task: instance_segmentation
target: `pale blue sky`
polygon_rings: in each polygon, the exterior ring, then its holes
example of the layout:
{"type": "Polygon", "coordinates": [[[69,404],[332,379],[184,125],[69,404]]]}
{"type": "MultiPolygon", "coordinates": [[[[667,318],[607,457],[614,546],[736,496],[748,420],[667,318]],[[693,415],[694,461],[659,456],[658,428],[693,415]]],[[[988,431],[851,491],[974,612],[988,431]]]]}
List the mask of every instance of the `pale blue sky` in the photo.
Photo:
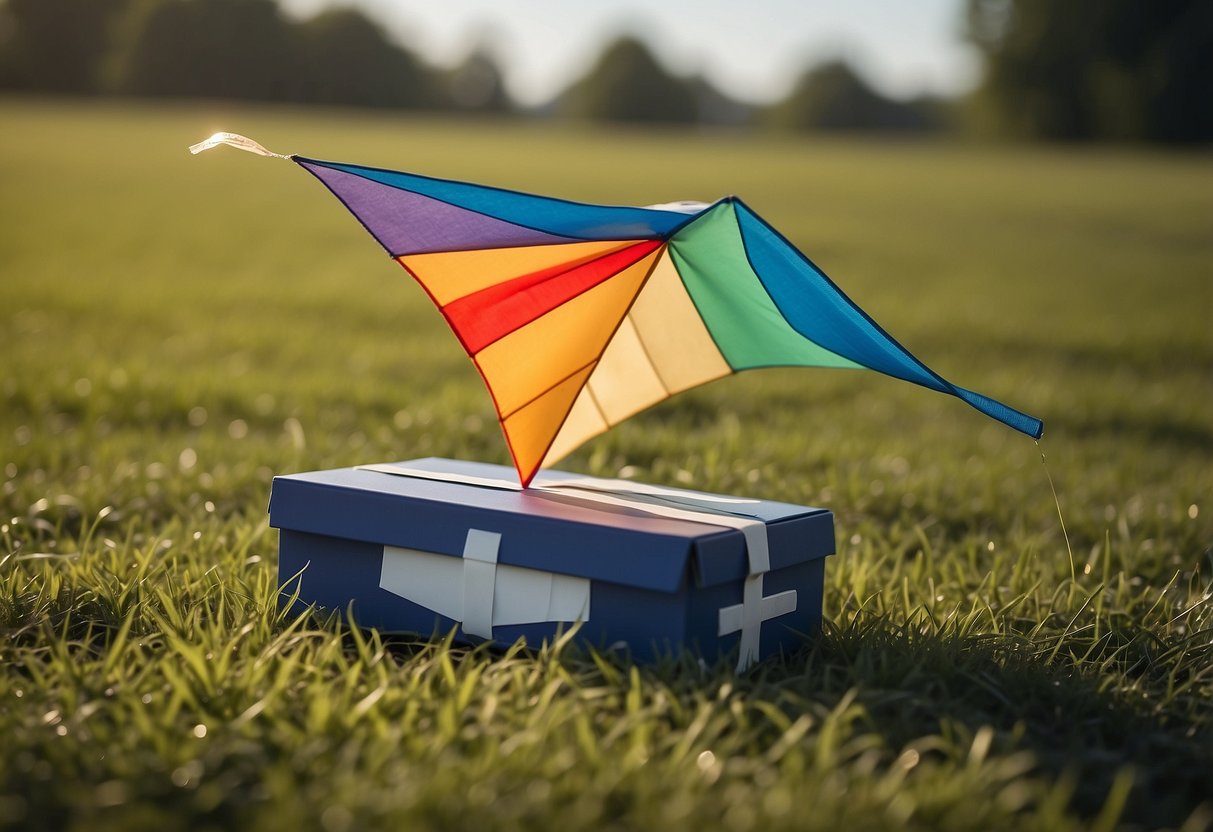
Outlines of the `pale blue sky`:
{"type": "Polygon", "coordinates": [[[867,0],[816,2],[809,0],[505,0],[281,0],[289,11],[306,16],[327,5],[354,5],[365,9],[399,40],[434,64],[449,65],[463,57],[474,44],[485,44],[502,64],[510,92],[525,103],[536,104],[548,99],[589,66],[605,40],[626,31],[643,35],[675,71],[702,73],[728,94],[764,102],[781,96],[806,65],[838,54],[849,58],[877,88],[890,95],[906,97],[925,92],[947,94],[965,91],[976,82],[980,63],[961,35],[963,0],[867,0]]]}

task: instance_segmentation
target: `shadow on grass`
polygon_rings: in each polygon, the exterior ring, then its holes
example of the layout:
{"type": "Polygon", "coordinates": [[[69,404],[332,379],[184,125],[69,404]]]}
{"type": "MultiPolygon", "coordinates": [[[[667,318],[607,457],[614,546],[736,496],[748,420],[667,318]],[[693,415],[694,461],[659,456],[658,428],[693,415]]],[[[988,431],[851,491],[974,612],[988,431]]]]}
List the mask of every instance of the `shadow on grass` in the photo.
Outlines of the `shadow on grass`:
{"type": "MultiPolygon", "coordinates": [[[[797,718],[795,703],[832,709],[846,699],[863,710],[855,731],[876,734],[893,754],[912,746],[927,760],[946,756],[932,736],[966,753],[970,742],[982,729],[993,730],[992,754],[1028,751],[1036,761],[1035,774],[1052,783],[1063,778],[1072,785],[1071,812],[1095,819],[1128,769],[1133,783],[1120,821],[1147,828],[1180,827],[1203,803],[1206,814],[1213,812],[1213,733],[1197,711],[1209,706],[1192,700],[1158,701],[1168,673],[1173,687],[1185,679],[1152,661],[1165,647],[1146,629],[1109,633],[1078,661],[1015,637],[985,634],[925,633],[879,620],[867,626],[827,627],[794,654],[764,662],[738,678],[730,670],[735,657],[707,666],[690,653],[670,653],[653,663],[638,666],[642,682],[681,697],[713,695],[728,683],[746,703],[769,702],[797,718]]],[[[625,684],[633,664],[624,652],[586,650],[572,641],[557,646],[461,647],[438,637],[383,636],[383,646],[403,661],[445,647],[455,662],[528,656],[555,661],[575,676],[595,685],[625,684]]],[[[1202,673],[1198,662],[1185,673],[1202,673]]]]}
{"type": "Polygon", "coordinates": [[[831,707],[850,694],[864,711],[866,728],[880,735],[890,749],[900,749],[926,736],[973,736],[985,726],[995,731],[994,751],[1027,750],[1036,759],[1037,771],[1054,780],[1065,777],[1075,785],[1070,808],[1084,817],[1096,816],[1125,767],[1131,768],[1133,785],[1121,820],[1151,828],[1182,825],[1203,802],[1213,809],[1213,734],[1194,711],[1209,704],[1156,701],[1160,686],[1144,678],[1152,673],[1151,650],[1162,648],[1147,630],[1109,634],[1102,652],[1082,658],[1089,667],[1115,662],[1117,668],[1097,675],[1065,657],[1042,655],[1038,646],[1010,637],[980,634],[919,634],[881,622],[867,627],[829,628],[798,653],[758,668],[749,682],[753,694],[773,698],[782,692],[831,707]],[[1109,682],[1108,673],[1120,673],[1120,693],[1109,682]]]}
{"type": "MultiPolygon", "coordinates": [[[[672,654],[638,668],[642,686],[691,702],[706,696],[714,700],[727,684],[744,706],[777,707],[793,719],[811,710],[832,710],[843,702],[861,709],[852,731],[876,736],[893,756],[909,746],[926,761],[962,756],[981,730],[993,731],[992,754],[1028,751],[1035,760],[1037,778],[1073,783],[1070,809],[1085,818],[1096,818],[1126,768],[1132,770],[1132,785],[1121,821],[1146,828],[1179,827],[1203,804],[1213,807],[1213,734],[1208,723],[1210,703],[1199,699],[1201,686],[1184,684],[1207,671],[1213,651],[1207,644],[1208,633],[1193,633],[1182,645],[1166,644],[1145,627],[1113,631],[1096,640],[1076,639],[1054,652],[1052,642],[981,633],[933,632],[927,627],[879,619],[838,627],[829,624],[795,653],[761,663],[747,674],[734,677],[729,658],[706,666],[690,653],[672,654]],[[1182,665],[1165,657],[1178,649],[1184,657],[1182,665]],[[1081,649],[1081,659],[1067,653],[1081,649]]],[[[369,635],[352,627],[348,614],[315,609],[277,621],[276,631],[298,625],[335,634],[351,658],[383,648],[401,665],[445,653],[455,669],[467,662],[548,661],[588,686],[627,687],[633,665],[624,652],[583,650],[567,637],[554,646],[461,646],[442,636],[369,635]]],[[[68,595],[37,614],[0,604],[0,627],[14,643],[35,646],[49,635],[47,625],[95,657],[104,654],[125,612],[99,600],[68,595]]],[[[774,723],[759,729],[758,741],[770,745],[780,738],[774,723]]]]}

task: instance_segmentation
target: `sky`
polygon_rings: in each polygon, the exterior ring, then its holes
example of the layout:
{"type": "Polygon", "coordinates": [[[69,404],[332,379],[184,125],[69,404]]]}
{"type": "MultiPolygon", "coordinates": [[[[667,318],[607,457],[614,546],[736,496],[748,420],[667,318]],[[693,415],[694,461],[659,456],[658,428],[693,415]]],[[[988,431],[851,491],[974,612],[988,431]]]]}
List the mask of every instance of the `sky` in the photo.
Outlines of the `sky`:
{"type": "Polygon", "coordinates": [[[962,37],[963,0],[598,0],[281,0],[288,13],[306,17],[328,6],[356,6],[378,21],[397,40],[434,65],[452,66],[477,46],[485,48],[501,65],[509,92],[520,102],[530,105],[544,103],[588,69],[606,42],[624,33],[638,34],[652,46],[669,68],[677,72],[703,74],[722,91],[746,101],[768,102],[782,97],[806,67],[826,59],[845,56],[880,92],[902,99],[925,93],[949,95],[966,91],[976,83],[980,67],[978,56],[962,37]]]}

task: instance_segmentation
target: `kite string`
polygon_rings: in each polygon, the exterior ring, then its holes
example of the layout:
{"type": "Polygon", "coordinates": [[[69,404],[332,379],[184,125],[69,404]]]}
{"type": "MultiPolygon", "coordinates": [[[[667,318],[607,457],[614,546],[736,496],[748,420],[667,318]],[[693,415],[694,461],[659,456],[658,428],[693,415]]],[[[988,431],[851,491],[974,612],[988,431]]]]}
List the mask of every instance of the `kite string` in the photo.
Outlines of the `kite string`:
{"type": "Polygon", "coordinates": [[[1046,457],[1039,439],[1035,443],[1040,451],[1040,457],[1054,500],[1070,563],[1072,582],[1076,582],[1076,566],[1058,495],[1046,461],[1046,457]]]}

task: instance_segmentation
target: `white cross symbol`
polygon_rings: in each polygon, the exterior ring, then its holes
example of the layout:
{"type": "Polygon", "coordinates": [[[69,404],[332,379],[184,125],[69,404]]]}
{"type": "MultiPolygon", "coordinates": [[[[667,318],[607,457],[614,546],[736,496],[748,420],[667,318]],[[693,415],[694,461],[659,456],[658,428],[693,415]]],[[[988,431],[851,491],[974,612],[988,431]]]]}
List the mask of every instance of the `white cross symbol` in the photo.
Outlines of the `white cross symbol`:
{"type": "Polygon", "coordinates": [[[763,572],[746,578],[743,593],[743,603],[719,609],[718,638],[741,630],[740,653],[737,668],[738,673],[745,671],[758,659],[762,622],[793,612],[797,609],[797,594],[795,589],[763,597],[763,572]]]}

